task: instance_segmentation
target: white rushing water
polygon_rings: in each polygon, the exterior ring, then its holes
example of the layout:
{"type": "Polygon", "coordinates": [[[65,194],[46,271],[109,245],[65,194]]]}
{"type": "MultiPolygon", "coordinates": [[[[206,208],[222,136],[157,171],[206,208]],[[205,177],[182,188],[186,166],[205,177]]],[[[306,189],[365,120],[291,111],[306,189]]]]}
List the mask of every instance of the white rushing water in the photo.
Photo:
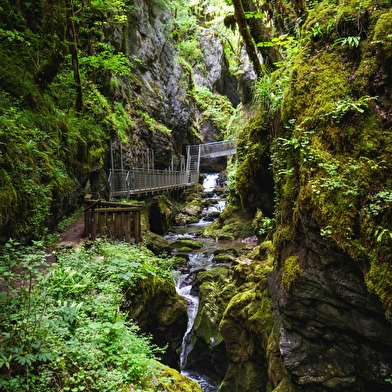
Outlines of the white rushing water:
{"type": "MultiPolygon", "coordinates": [[[[177,283],[176,287],[178,292],[186,301],[188,309],[188,320],[187,329],[184,335],[182,345],[182,350],[180,356],[180,365],[182,370],[186,365],[187,358],[188,354],[193,348],[191,340],[191,333],[198,310],[199,298],[196,296],[190,294],[191,288],[192,290],[192,285],[185,286],[180,288],[177,283]]],[[[184,279],[179,279],[180,283],[184,279]]]]}
{"type": "MultiPolygon", "coordinates": [[[[214,268],[213,257],[214,250],[219,244],[215,241],[203,239],[204,248],[189,254],[189,272],[182,274],[176,279],[176,290],[186,301],[188,308],[188,320],[187,329],[182,341],[182,351],[180,357],[181,373],[195,381],[200,385],[204,392],[217,392],[221,380],[214,379],[205,374],[202,374],[191,369],[186,369],[187,360],[188,354],[193,350],[192,337],[192,330],[198,310],[199,301],[199,297],[191,294],[192,284],[186,284],[186,279],[193,271],[204,270],[214,268]]],[[[222,212],[225,206],[225,200],[222,200],[212,191],[219,186],[218,182],[219,174],[216,173],[212,174],[206,174],[203,184],[205,193],[210,194],[212,199],[214,199],[214,203],[203,209],[203,215],[207,215],[213,212],[222,212]]],[[[169,242],[180,238],[197,238],[195,233],[200,230],[201,226],[208,226],[212,221],[202,218],[199,222],[177,230],[174,232],[168,233],[165,237],[169,242]]]]}
{"type": "Polygon", "coordinates": [[[182,347],[180,358],[181,373],[199,384],[204,392],[217,392],[220,384],[221,380],[199,372],[190,369],[186,369],[188,354],[193,350],[192,335],[192,330],[198,311],[199,297],[191,294],[192,284],[184,286],[184,281],[193,271],[197,271],[201,269],[208,269],[213,268],[212,260],[214,255],[212,254],[201,252],[194,252],[189,255],[189,261],[190,269],[189,273],[180,275],[176,280],[176,290],[186,301],[188,309],[188,319],[187,328],[183,338],[182,347]]]}

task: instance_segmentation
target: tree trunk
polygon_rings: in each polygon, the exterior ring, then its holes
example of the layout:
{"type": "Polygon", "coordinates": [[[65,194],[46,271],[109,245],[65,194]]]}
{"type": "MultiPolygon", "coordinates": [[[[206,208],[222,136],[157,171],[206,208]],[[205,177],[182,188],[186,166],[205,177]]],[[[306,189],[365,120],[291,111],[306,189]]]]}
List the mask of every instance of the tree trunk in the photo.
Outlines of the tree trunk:
{"type": "MultiPolygon", "coordinates": [[[[258,17],[252,17],[246,19],[249,27],[250,33],[256,44],[262,42],[271,42],[271,36],[267,28],[264,24],[262,18],[258,17]]],[[[264,64],[267,70],[272,71],[276,69],[275,63],[283,60],[282,56],[276,47],[272,46],[268,46],[266,47],[259,47],[259,50],[262,55],[264,64]]],[[[242,0],[242,3],[244,12],[253,12],[257,14],[258,10],[252,0],[242,0]]]]}
{"type": "Polygon", "coordinates": [[[72,58],[72,64],[74,75],[74,79],[76,86],[77,97],[76,100],[75,107],[77,111],[81,111],[83,106],[83,96],[81,82],[79,62],[77,42],[75,26],[73,18],[74,17],[73,0],[67,0],[67,27],[69,42],[69,47],[72,58]]]}
{"type": "Polygon", "coordinates": [[[256,48],[248,27],[243,5],[241,0],[233,0],[234,11],[235,18],[236,18],[240,33],[244,41],[246,51],[250,59],[253,64],[254,70],[259,78],[262,74],[262,70],[260,62],[257,53],[256,48]]]}

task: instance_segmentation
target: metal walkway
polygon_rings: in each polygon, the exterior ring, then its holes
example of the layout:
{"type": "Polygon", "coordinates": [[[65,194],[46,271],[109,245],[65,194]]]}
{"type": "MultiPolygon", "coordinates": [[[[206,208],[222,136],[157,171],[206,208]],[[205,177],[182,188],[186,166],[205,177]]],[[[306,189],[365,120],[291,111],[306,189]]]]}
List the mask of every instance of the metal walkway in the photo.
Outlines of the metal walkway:
{"type": "Polygon", "coordinates": [[[179,171],[169,170],[159,170],[139,168],[133,168],[128,170],[122,169],[111,169],[109,174],[108,181],[110,192],[110,199],[117,198],[124,198],[128,199],[132,196],[139,196],[151,193],[158,193],[167,190],[182,189],[197,184],[199,180],[200,158],[214,158],[236,154],[236,139],[232,140],[187,146],[186,166],[184,170],[179,171]]]}

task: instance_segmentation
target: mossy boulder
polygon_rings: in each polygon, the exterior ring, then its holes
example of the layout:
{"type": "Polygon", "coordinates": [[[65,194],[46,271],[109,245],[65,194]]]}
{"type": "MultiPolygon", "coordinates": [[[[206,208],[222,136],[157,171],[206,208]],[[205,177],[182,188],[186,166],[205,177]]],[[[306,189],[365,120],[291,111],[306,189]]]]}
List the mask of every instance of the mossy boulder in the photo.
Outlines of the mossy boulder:
{"type": "Polygon", "coordinates": [[[161,370],[152,383],[151,387],[152,391],[159,392],[165,391],[166,392],[202,392],[202,389],[198,383],[183,375],[176,370],[172,368],[166,366],[160,365],[161,370]]]}
{"type": "Polygon", "coordinates": [[[273,373],[275,366],[268,368],[267,354],[269,338],[273,330],[273,324],[271,308],[271,301],[267,287],[269,274],[272,270],[272,249],[270,244],[263,244],[250,254],[237,259],[237,264],[232,269],[233,281],[237,288],[236,293],[230,300],[220,323],[220,332],[225,342],[230,365],[220,389],[222,391],[240,390],[245,392],[259,390],[265,390],[270,384],[270,378],[269,373],[273,373]]]}
{"type": "Polygon", "coordinates": [[[202,185],[198,184],[194,186],[186,189],[181,193],[181,197],[182,201],[187,202],[191,202],[196,200],[201,201],[204,189],[202,185]]]}
{"type": "Polygon", "coordinates": [[[202,209],[200,204],[196,202],[192,201],[191,204],[188,204],[183,207],[183,211],[188,215],[195,216],[200,216],[202,209]]]}
{"type": "Polygon", "coordinates": [[[253,235],[254,233],[252,226],[252,218],[249,214],[244,213],[242,209],[230,206],[227,206],[219,216],[219,218],[210,225],[205,228],[202,232],[203,236],[226,240],[244,239],[253,235]]]}
{"type": "Polygon", "coordinates": [[[162,236],[149,231],[147,231],[143,236],[143,241],[144,245],[156,255],[160,255],[165,254],[170,255],[172,249],[169,242],[165,240],[162,236]]]}
{"type": "Polygon", "coordinates": [[[149,276],[148,278],[138,281],[136,288],[132,288],[133,296],[126,296],[126,306],[123,311],[127,312],[129,318],[136,321],[143,332],[147,333],[152,335],[153,341],[157,346],[167,348],[161,359],[163,363],[174,368],[179,368],[179,353],[181,350],[182,341],[187,325],[187,306],[185,301],[176,291],[173,280],[149,276]]]}
{"type": "Polygon", "coordinates": [[[185,226],[187,223],[188,216],[186,214],[182,213],[178,213],[175,217],[174,219],[175,225],[180,226],[185,226]]]}
{"type": "Polygon", "coordinates": [[[214,262],[219,263],[229,263],[233,261],[238,255],[238,253],[236,249],[232,248],[227,248],[229,249],[218,249],[214,251],[214,262]]]}
{"type": "Polygon", "coordinates": [[[180,250],[186,248],[190,250],[202,248],[203,244],[201,241],[191,239],[187,238],[180,238],[170,243],[171,250],[172,249],[176,249],[180,250]]]}

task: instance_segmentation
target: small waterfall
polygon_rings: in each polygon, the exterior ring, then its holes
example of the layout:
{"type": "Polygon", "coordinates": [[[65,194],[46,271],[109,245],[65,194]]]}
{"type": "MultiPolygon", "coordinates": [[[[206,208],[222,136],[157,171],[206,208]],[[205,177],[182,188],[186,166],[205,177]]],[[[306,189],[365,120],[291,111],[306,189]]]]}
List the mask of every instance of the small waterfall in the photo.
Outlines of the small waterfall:
{"type": "Polygon", "coordinates": [[[187,368],[187,356],[193,350],[192,333],[193,325],[198,312],[199,297],[191,294],[192,284],[188,285],[185,285],[185,279],[193,272],[202,269],[208,269],[213,268],[213,254],[198,252],[189,254],[189,258],[190,270],[188,274],[184,274],[176,279],[176,291],[186,300],[188,308],[188,320],[187,329],[184,335],[182,345],[182,350],[180,356],[181,373],[195,381],[201,386],[204,392],[217,392],[220,384],[221,380],[211,375],[202,374],[196,371],[187,368]]]}
{"type": "MultiPolygon", "coordinates": [[[[182,370],[186,366],[187,356],[189,352],[194,348],[191,341],[191,331],[193,327],[194,321],[197,315],[199,302],[199,298],[196,296],[190,294],[191,289],[192,285],[185,286],[180,288],[177,283],[176,287],[178,292],[186,301],[188,309],[188,320],[187,329],[184,335],[182,345],[182,350],[180,356],[180,366],[182,370]]],[[[183,281],[179,278],[179,282],[183,281]]]]}
{"type": "MultiPolygon", "coordinates": [[[[201,374],[197,372],[186,368],[188,354],[193,350],[192,335],[193,325],[198,312],[199,302],[199,298],[191,293],[193,284],[187,279],[191,273],[200,270],[207,270],[215,267],[213,260],[214,257],[213,252],[220,245],[215,241],[203,239],[204,247],[198,251],[195,251],[189,254],[189,272],[181,275],[175,280],[177,292],[186,300],[188,308],[188,320],[187,329],[182,341],[182,351],[180,357],[181,373],[199,383],[204,392],[217,392],[220,384],[221,380],[205,374],[201,374]]],[[[208,198],[214,199],[214,203],[204,208],[203,215],[206,216],[213,212],[222,212],[225,206],[225,200],[221,200],[219,196],[214,193],[214,189],[221,186],[218,182],[219,174],[206,174],[203,184],[204,191],[208,198]]],[[[212,221],[202,218],[199,222],[178,230],[174,233],[172,232],[164,237],[170,241],[180,238],[195,238],[194,230],[199,230],[201,226],[207,226],[212,221]]]]}

